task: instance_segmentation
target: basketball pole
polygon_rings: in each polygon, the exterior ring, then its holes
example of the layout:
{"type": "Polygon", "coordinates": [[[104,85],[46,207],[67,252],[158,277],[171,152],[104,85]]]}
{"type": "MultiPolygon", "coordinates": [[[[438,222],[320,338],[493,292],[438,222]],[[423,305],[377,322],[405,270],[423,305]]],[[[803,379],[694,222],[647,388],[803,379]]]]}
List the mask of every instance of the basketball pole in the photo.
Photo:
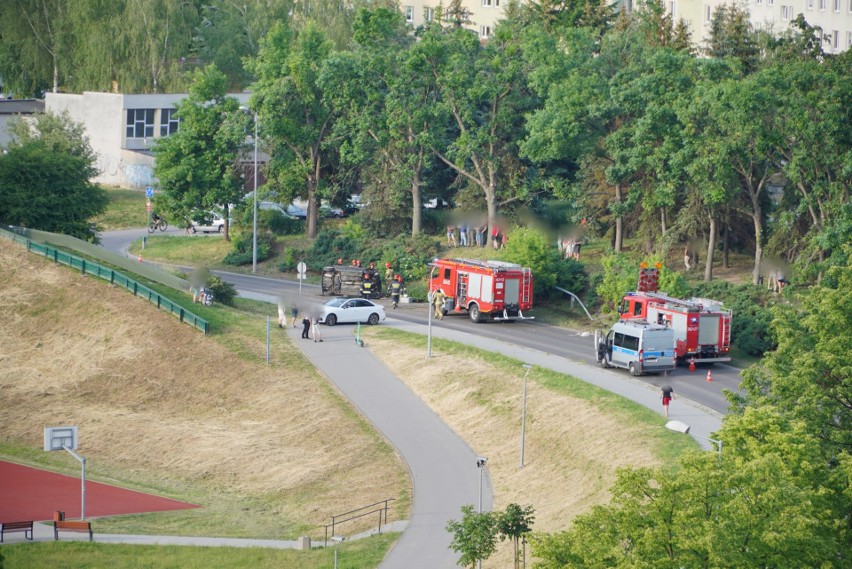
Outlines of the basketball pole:
{"type": "Polygon", "coordinates": [[[86,458],[81,456],[73,451],[72,449],[67,446],[63,445],[63,449],[67,451],[79,461],[80,461],[82,466],[81,483],[81,519],[85,521],[86,515],[85,516],[86,479],[86,458]]]}

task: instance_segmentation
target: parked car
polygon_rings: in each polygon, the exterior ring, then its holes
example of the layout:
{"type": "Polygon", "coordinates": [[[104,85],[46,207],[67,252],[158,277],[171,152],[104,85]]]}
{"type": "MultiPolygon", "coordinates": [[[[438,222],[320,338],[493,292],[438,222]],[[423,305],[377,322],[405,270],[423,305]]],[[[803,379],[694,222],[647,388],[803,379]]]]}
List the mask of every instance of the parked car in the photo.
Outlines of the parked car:
{"type": "Polygon", "coordinates": [[[362,298],[353,298],[337,297],[329,300],[320,306],[319,322],[332,326],[338,323],[352,323],[361,322],[373,325],[385,320],[386,314],[383,306],[372,301],[362,298]]]}
{"type": "Polygon", "coordinates": [[[286,214],[292,218],[301,219],[307,219],[307,212],[301,208],[291,203],[286,208],[286,214]]]}
{"type": "Polygon", "coordinates": [[[214,212],[208,212],[202,221],[197,221],[193,220],[189,229],[190,233],[202,232],[207,233],[216,232],[221,233],[224,229],[225,220],[222,216],[214,212]]]}

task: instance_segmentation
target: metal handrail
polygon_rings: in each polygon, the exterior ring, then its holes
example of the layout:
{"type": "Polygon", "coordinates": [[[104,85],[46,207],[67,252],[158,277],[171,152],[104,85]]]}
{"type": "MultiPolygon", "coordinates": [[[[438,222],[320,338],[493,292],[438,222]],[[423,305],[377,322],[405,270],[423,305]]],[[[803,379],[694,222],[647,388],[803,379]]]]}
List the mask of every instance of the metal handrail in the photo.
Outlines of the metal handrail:
{"type": "Polygon", "coordinates": [[[331,536],[334,537],[336,525],[357,519],[372,514],[379,513],[378,526],[378,533],[381,534],[382,518],[382,514],[384,514],[384,523],[387,524],[388,503],[396,498],[390,498],[337,515],[331,516],[332,523],[324,526],[325,533],[324,542],[326,546],[329,538],[328,529],[331,528],[331,536]],[[357,512],[362,512],[362,513],[341,520],[340,518],[357,512]],[[363,511],[381,504],[384,506],[368,511],[364,512],[363,511]]]}

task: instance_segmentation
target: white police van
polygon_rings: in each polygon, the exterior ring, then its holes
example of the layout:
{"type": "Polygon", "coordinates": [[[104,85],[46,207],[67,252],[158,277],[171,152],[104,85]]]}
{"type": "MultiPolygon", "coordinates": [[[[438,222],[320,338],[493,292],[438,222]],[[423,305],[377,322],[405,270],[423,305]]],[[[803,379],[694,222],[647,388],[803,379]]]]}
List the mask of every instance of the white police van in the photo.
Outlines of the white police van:
{"type": "Polygon", "coordinates": [[[637,376],[646,373],[660,373],[674,370],[676,365],[675,346],[675,334],[672,329],[663,325],[638,320],[618,321],[605,336],[599,329],[595,334],[596,358],[603,368],[614,367],[628,369],[631,375],[637,376]]]}

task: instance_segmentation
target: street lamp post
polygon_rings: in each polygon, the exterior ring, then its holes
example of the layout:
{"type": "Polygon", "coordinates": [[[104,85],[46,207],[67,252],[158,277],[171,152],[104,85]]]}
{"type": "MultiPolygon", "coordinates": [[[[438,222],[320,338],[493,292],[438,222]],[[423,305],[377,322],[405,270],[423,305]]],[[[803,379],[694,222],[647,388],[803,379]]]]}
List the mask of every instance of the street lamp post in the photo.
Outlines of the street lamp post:
{"type": "Polygon", "coordinates": [[[258,197],[257,193],[258,189],[258,113],[255,110],[254,115],[254,168],[253,191],[253,230],[252,253],[252,272],[256,274],[257,266],[257,205],[258,197]]]}
{"type": "MultiPolygon", "coordinates": [[[[432,338],[432,316],[433,312],[432,297],[431,292],[427,291],[428,309],[427,339],[427,358],[431,358],[432,338]]],[[[436,267],[433,263],[429,277],[429,289],[431,285],[434,271],[436,267]]]]}
{"type": "Polygon", "coordinates": [[[716,444],[719,464],[721,464],[723,443],[721,440],[708,437],[698,434],[690,432],[690,426],[680,421],[668,421],[665,426],[668,429],[677,432],[690,435],[716,444]]]}
{"type": "MultiPolygon", "coordinates": [[[[483,475],[483,471],[488,459],[486,458],[488,457],[478,456],[476,464],[479,470],[479,491],[478,512],[482,514],[482,497],[483,475]]],[[[482,565],[482,560],[480,559],[478,563],[479,569],[481,569],[482,565]]]]}
{"type": "Polygon", "coordinates": [[[253,113],[254,127],[254,157],[253,161],[254,165],[253,186],[253,228],[252,251],[252,273],[256,273],[257,267],[257,205],[258,199],[257,195],[258,177],[258,113],[255,111],[252,112],[247,106],[240,106],[239,108],[241,111],[253,113]]]}
{"type": "Polygon", "coordinates": [[[519,468],[523,468],[524,466],[525,433],[525,419],[526,411],[527,389],[527,378],[529,373],[533,366],[530,364],[523,364],[523,367],[526,371],[524,376],[523,391],[522,421],[521,443],[520,450],[520,461],[519,468]]]}

